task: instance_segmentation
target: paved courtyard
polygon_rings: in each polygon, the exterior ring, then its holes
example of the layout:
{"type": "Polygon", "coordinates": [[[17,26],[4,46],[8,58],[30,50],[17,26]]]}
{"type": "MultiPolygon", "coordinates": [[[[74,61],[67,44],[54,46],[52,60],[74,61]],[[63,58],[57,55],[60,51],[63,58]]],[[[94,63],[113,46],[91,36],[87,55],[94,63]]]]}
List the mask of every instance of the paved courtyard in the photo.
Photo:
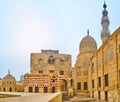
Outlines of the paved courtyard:
{"type": "Polygon", "coordinates": [[[8,94],[21,95],[20,97],[12,97],[4,98],[0,98],[0,102],[48,102],[48,100],[52,98],[58,94],[59,93],[25,93],[11,92],[0,92],[0,94],[8,94]]]}

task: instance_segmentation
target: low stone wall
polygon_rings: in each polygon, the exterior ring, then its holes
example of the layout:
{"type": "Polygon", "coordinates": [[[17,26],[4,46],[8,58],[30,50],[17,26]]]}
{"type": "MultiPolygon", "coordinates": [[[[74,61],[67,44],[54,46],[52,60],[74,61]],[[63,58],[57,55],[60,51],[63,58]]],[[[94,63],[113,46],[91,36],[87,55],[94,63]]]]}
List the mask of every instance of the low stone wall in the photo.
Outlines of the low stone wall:
{"type": "Polygon", "coordinates": [[[20,97],[22,95],[17,95],[5,94],[0,94],[0,98],[4,98],[13,97],[20,97]]]}
{"type": "Polygon", "coordinates": [[[47,101],[49,102],[62,102],[62,93],[60,91],[57,95],[56,93],[56,96],[50,97],[52,98],[47,101]]]}

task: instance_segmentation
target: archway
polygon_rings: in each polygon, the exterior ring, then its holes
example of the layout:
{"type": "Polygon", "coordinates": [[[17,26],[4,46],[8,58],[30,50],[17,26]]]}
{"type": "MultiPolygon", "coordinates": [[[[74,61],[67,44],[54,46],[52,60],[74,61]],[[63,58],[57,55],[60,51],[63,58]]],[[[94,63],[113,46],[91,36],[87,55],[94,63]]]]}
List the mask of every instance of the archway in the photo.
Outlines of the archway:
{"type": "Polygon", "coordinates": [[[10,92],[12,92],[12,88],[10,86],[9,91],[10,92]]]}
{"type": "Polygon", "coordinates": [[[44,93],[47,93],[48,91],[48,87],[44,87],[44,93]]]}
{"type": "Polygon", "coordinates": [[[67,91],[68,89],[68,84],[67,80],[63,79],[63,81],[61,87],[62,92],[63,91],[67,91]]]}
{"type": "Polygon", "coordinates": [[[33,88],[31,87],[29,87],[29,92],[32,92],[33,88]]]}
{"type": "Polygon", "coordinates": [[[35,93],[38,93],[39,92],[39,88],[37,87],[35,87],[35,93]]]}
{"type": "Polygon", "coordinates": [[[52,87],[52,93],[55,93],[55,87],[52,87]]]}
{"type": "Polygon", "coordinates": [[[5,93],[6,89],[6,88],[3,89],[5,93]]]}

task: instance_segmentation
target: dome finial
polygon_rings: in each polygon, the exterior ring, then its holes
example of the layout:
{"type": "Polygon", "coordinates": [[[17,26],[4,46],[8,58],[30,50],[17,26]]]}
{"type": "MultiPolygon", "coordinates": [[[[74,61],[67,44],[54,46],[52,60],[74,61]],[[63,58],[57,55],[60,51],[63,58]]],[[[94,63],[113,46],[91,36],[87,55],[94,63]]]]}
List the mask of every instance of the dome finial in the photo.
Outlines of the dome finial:
{"type": "Polygon", "coordinates": [[[8,74],[10,74],[10,68],[8,71],[8,74]]]}
{"type": "Polygon", "coordinates": [[[87,29],[87,34],[89,37],[89,29],[87,29]]]}

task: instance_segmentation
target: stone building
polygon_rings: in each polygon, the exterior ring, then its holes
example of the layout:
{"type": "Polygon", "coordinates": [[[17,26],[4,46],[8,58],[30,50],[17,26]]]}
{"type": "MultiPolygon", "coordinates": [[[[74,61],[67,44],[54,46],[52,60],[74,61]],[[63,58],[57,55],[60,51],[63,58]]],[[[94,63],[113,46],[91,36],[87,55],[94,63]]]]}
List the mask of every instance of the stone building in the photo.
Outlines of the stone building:
{"type": "Polygon", "coordinates": [[[105,3],[103,6],[104,9],[102,13],[103,16],[102,17],[101,23],[103,28],[102,27],[101,36],[103,43],[99,49],[95,52],[91,59],[91,63],[89,67],[89,79],[88,77],[90,96],[97,99],[104,100],[111,102],[119,102],[120,100],[120,93],[119,89],[120,83],[120,27],[112,34],[110,36],[109,27],[109,22],[108,13],[106,9],[107,5],[105,3]]]}
{"type": "Polygon", "coordinates": [[[31,58],[30,73],[25,74],[24,77],[24,86],[25,92],[46,92],[44,93],[51,92],[66,91],[70,88],[71,84],[71,55],[65,54],[59,54],[59,51],[57,50],[41,50],[41,53],[33,53],[31,54],[31,58]]]}
{"type": "Polygon", "coordinates": [[[88,31],[88,35],[81,40],[79,50],[80,48],[80,53],[78,54],[76,62],[72,72],[72,77],[74,85],[75,93],[75,94],[84,95],[89,95],[94,98],[96,99],[103,100],[111,102],[119,102],[120,100],[120,58],[120,27],[114,32],[110,36],[109,26],[110,20],[109,22],[108,11],[106,10],[107,6],[104,2],[103,9],[104,7],[104,9],[102,13],[101,25],[102,25],[101,37],[103,44],[99,47],[101,48],[97,49],[97,45],[95,39],[89,36],[89,32],[88,31]]]}
{"type": "Polygon", "coordinates": [[[101,37],[103,43],[97,50],[97,44],[94,38],[90,36],[89,31],[88,29],[86,36],[81,40],[79,47],[79,54],[78,54],[76,62],[73,68],[72,69],[71,62],[71,55],[65,54],[60,54],[58,50],[41,50],[41,53],[33,53],[31,54],[30,65],[30,73],[26,73],[24,76],[24,83],[23,80],[23,76],[21,76],[21,78],[20,82],[16,82],[16,80],[10,73],[10,72],[2,79],[0,79],[0,90],[3,91],[23,91],[23,85],[24,87],[24,91],[27,92],[42,92],[46,93],[50,92],[54,93],[55,92],[64,91],[68,92],[68,96],[73,96],[73,90],[76,96],[77,95],[86,95],[99,100],[103,100],[111,102],[120,102],[120,27],[112,34],[110,34],[109,27],[109,23],[110,23],[108,15],[108,11],[106,10],[107,6],[104,2],[101,23],[102,26],[101,37]]]}
{"type": "Polygon", "coordinates": [[[2,79],[2,81],[1,85],[2,83],[1,87],[1,91],[8,92],[15,92],[16,90],[16,79],[10,74],[10,70],[7,75],[2,79]]]}
{"type": "Polygon", "coordinates": [[[120,84],[120,28],[118,28],[106,41],[105,40],[103,44],[94,54],[91,59],[91,63],[89,67],[89,77],[88,77],[90,96],[97,99],[105,100],[109,100],[111,102],[119,102],[120,100],[120,90],[119,92],[120,84]]]}
{"type": "Polygon", "coordinates": [[[0,91],[7,92],[23,92],[24,90],[23,82],[20,83],[16,81],[15,77],[14,77],[10,74],[10,70],[9,70],[7,75],[2,79],[1,78],[0,84],[0,88],[1,90],[0,91]]]}

